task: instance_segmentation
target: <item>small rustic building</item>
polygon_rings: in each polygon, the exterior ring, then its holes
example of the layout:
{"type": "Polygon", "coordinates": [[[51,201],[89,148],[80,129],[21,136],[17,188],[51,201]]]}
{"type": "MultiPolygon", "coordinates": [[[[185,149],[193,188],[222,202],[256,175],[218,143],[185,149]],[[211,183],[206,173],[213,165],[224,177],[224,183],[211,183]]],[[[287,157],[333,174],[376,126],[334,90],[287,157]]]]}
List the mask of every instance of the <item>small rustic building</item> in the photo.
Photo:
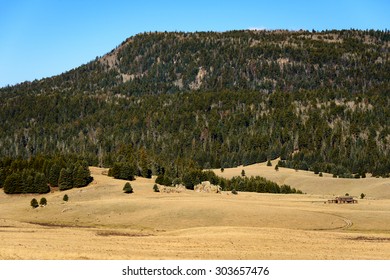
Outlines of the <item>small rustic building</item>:
{"type": "Polygon", "coordinates": [[[328,203],[334,203],[338,204],[347,203],[351,204],[358,203],[358,201],[351,196],[342,196],[338,197],[334,198],[336,199],[328,200],[328,203]]]}

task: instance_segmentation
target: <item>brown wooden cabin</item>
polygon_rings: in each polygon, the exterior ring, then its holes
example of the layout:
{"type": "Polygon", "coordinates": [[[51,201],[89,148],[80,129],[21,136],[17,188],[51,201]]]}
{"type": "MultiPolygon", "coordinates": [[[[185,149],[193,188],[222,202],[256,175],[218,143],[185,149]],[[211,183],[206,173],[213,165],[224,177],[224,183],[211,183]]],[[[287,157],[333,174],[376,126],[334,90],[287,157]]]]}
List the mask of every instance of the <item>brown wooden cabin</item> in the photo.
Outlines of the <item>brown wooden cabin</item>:
{"type": "Polygon", "coordinates": [[[345,203],[352,204],[358,203],[358,201],[351,196],[339,196],[341,197],[337,197],[334,199],[328,200],[328,203],[345,204],[345,203]]]}

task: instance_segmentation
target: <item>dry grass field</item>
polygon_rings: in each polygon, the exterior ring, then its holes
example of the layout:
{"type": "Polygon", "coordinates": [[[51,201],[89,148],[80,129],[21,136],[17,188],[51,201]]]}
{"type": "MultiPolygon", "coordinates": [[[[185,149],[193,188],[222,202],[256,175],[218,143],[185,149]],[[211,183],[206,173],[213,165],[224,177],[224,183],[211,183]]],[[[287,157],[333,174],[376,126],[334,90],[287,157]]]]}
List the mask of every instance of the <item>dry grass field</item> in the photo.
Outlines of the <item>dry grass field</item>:
{"type": "Polygon", "coordinates": [[[122,190],[125,181],[112,179],[102,174],[106,169],[91,167],[94,183],[87,187],[42,195],[6,195],[0,191],[0,259],[390,259],[390,179],[373,178],[359,179],[336,179],[327,174],[321,177],[312,173],[281,168],[277,171],[263,163],[249,166],[225,169],[223,173],[215,169],[218,175],[228,177],[239,175],[243,168],[248,176],[259,175],[280,183],[285,183],[302,190],[304,195],[293,194],[289,195],[246,193],[235,195],[226,192],[221,194],[210,194],[187,191],[180,193],[153,193],[154,180],[141,178],[131,182],[135,194],[124,194],[122,190]],[[363,192],[368,197],[353,205],[324,204],[326,200],[336,195],[343,195],[347,192],[357,197],[363,192]],[[39,199],[44,196],[49,201],[47,206],[34,209],[29,206],[33,197],[39,199]],[[65,193],[70,197],[68,203],[62,200],[65,193]]]}

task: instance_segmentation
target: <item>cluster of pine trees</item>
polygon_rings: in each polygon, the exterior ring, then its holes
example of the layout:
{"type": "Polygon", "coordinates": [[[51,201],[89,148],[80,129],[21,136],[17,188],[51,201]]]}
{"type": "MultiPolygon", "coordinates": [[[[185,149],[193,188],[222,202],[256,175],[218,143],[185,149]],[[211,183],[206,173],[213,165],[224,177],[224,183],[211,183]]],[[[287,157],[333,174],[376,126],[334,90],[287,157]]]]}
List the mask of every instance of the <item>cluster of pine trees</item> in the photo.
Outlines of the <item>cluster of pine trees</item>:
{"type": "Polygon", "coordinates": [[[212,171],[204,171],[196,169],[192,169],[187,172],[180,178],[176,178],[172,181],[168,176],[161,175],[156,179],[156,183],[169,186],[182,183],[187,189],[193,190],[196,185],[204,181],[208,181],[212,184],[220,186],[223,191],[243,191],[247,192],[270,193],[281,193],[285,194],[296,193],[302,194],[301,191],[284,184],[280,186],[276,183],[259,176],[254,177],[238,176],[234,177],[231,179],[226,179],[218,176],[212,171]]]}
{"type": "Polygon", "coordinates": [[[3,187],[4,192],[8,194],[35,193],[48,193],[51,187],[59,187],[60,191],[76,187],[82,187],[88,185],[93,179],[90,173],[87,162],[71,156],[43,156],[39,155],[28,159],[19,159],[6,158],[0,159],[0,187],[3,187]]]}
{"type": "Polygon", "coordinates": [[[284,184],[280,186],[276,183],[266,179],[260,176],[252,177],[240,176],[236,176],[231,179],[227,185],[226,190],[232,190],[249,192],[268,193],[277,193],[288,194],[295,193],[302,194],[302,191],[292,188],[288,185],[284,184]]]}

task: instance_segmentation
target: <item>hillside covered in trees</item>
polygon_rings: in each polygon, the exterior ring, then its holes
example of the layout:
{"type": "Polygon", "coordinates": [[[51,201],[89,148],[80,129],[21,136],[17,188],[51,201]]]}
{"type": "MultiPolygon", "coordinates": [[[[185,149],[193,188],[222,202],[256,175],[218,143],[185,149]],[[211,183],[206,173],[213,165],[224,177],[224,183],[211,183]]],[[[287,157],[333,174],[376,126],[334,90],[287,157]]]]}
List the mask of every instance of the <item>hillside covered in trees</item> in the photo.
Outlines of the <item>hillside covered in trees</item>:
{"type": "Polygon", "coordinates": [[[371,173],[375,176],[390,176],[390,63],[389,59],[390,31],[336,30],[319,32],[260,31],[202,32],[193,33],[167,32],[144,33],[129,38],[108,54],[59,76],[0,89],[0,157],[29,159],[34,156],[77,155],[91,164],[110,167],[127,165],[135,175],[145,176],[165,174],[171,178],[182,178],[187,171],[202,168],[217,168],[244,165],[281,157],[281,166],[332,173],[342,177],[371,173]]]}

